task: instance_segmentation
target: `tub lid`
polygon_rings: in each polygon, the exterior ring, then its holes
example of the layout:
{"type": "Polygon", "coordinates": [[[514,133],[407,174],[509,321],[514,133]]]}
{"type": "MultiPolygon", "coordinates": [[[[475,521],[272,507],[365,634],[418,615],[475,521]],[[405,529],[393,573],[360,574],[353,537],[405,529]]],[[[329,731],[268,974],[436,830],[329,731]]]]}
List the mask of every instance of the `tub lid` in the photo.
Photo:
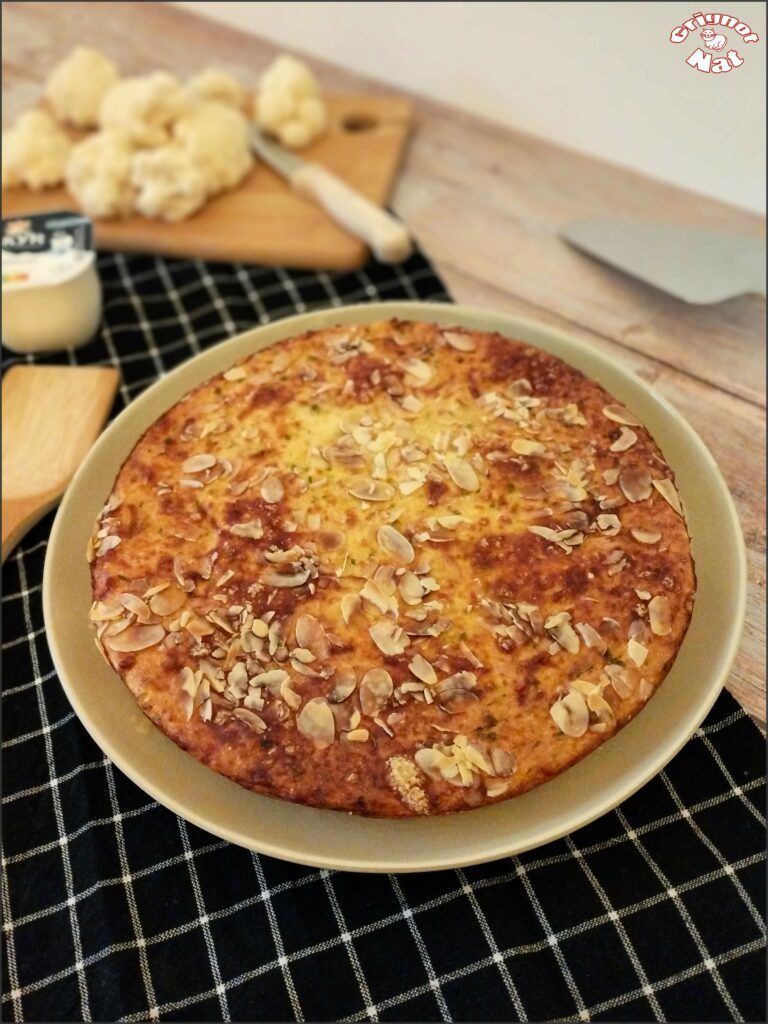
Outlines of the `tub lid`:
{"type": "Polygon", "coordinates": [[[90,220],[77,212],[57,211],[40,214],[2,219],[2,291],[6,292],[62,284],[78,276],[94,262],[95,256],[92,245],[93,233],[90,220]]]}

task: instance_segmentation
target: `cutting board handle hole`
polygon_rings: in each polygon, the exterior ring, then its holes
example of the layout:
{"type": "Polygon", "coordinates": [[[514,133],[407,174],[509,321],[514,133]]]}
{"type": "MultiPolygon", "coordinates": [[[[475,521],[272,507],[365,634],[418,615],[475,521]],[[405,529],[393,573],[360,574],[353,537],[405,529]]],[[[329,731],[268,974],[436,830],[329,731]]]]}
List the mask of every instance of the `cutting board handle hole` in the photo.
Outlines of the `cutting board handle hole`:
{"type": "Polygon", "coordinates": [[[378,125],[377,119],[371,115],[358,113],[346,114],[342,120],[342,126],[347,132],[354,133],[366,132],[375,129],[378,125]]]}

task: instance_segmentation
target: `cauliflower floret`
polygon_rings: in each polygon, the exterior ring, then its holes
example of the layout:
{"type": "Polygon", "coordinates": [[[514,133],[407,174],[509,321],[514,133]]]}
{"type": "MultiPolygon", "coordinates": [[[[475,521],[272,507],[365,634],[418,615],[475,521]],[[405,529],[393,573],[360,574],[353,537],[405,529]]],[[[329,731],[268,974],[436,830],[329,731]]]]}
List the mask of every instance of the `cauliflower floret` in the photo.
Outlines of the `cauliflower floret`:
{"type": "Polygon", "coordinates": [[[133,185],[137,189],[136,208],[143,216],[177,222],[188,217],[203,205],[207,197],[206,178],[187,151],[176,145],[170,145],[151,150],[139,151],[133,158],[131,177],[133,185]]]}
{"type": "Polygon", "coordinates": [[[33,190],[39,190],[60,184],[64,178],[65,165],[71,148],[71,141],[49,114],[41,110],[31,110],[20,116],[10,131],[2,134],[2,186],[9,187],[24,185],[33,190]]]}
{"type": "Polygon", "coordinates": [[[100,104],[106,92],[118,81],[119,73],[116,65],[95,49],[78,47],[56,66],[47,79],[45,93],[51,108],[58,119],[80,127],[93,127],[98,124],[100,104]]]}
{"type": "Polygon", "coordinates": [[[318,83],[306,64],[288,55],[280,55],[261,77],[259,91],[254,102],[254,117],[257,124],[267,132],[277,137],[283,145],[293,148],[302,148],[321,136],[325,130],[328,118],[326,105],[320,96],[318,83]]]}
{"type": "Polygon", "coordinates": [[[246,91],[235,78],[228,74],[217,69],[209,68],[199,74],[187,83],[188,89],[201,100],[217,101],[240,109],[244,108],[246,100],[246,91]]]}
{"type": "Polygon", "coordinates": [[[99,122],[102,128],[116,129],[126,133],[137,146],[148,147],[160,146],[168,142],[168,130],[172,122],[183,112],[190,102],[175,77],[165,72],[156,72],[145,76],[122,79],[105,94],[101,104],[99,122]]]}
{"type": "Polygon", "coordinates": [[[204,174],[209,196],[237,186],[252,167],[253,161],[249,143],[249,128],[247,119],[232,107],[213,101],[202,103],[177,120],[173,127],[174,138],[204,174]]]}
{"type": "Polygon", "coordinates": [[[106,129],[92,135],[72,148],[66,167],[66,187],[85,213],[95,218],[115,218],[130,215],[134,206],[134,192],[131,180],[131,163],[134,151],[134,147],[129,137],[124,133],[114,129],[106,129]]]}

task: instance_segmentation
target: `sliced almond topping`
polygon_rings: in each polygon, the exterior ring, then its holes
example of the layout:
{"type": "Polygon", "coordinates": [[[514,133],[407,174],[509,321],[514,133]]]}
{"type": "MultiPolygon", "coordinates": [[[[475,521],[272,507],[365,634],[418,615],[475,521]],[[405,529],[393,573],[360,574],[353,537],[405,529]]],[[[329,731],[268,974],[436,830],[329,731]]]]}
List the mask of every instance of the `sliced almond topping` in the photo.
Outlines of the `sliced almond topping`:
{"type": "Polygon", "coordinates": [[[470,464],[460,457],[452,453],[447,453],[444,460],[445,467],[454,483],[463,490],[470,492],[477,491],[480,486],[479,479],[474,469],[470,464]]]}
{"type": "Polygon", "coordinates": [[[641,667],[644,663],[648,654],[648,648],[643,644],[631,637],[628,641],[627,648],[627,653],[629,658],[636,666],[641,667]]]}
{"type": "Polygon", "coordinates": [[[683,511],[677,490],[671,480],[667,478],[653,480],[653,485],[656,489],[674,510],[679,516],[683,517],[683,511]]]}
{"type": "Polygon", "coordinates": [[[626,699],[632,695],[634,688],[633,678],[630,671],[618,665],[611,664],[606,666],[604,671],[609,680],[612,687],[620,699],[626,699]]]}
{"type": "Polygon", "coordinates": [[[234,367],[223,374],[223,378],[229,382],[233,382],[245,379],[247,377],[247,373],[245,369],[241,367],[234,367]]]}
{"type": "Polygon", "coordinates": [[[405,564],[412,562],[415,556],[414,548],[404,535],[390,525],[384,525],[377,531],[377,539],[380,547],[399,562],[405,564]]]}
{"type": "Polygon", "coordinates": [[[374,643],[385,655],[391,656],[403,654],[408,645],[408,636],[404,633],[403,629],[390,619],[381,619],[369,628],[369,634],[374,643]]]}
{"type": "Polygon", "coordinates": [[[345,624],[348,624],[355,613],[360,610],[362,603],[360,596],[358,594],[346,593],[341,600],[341,613],[345,624]]]}
{"type": "Polygon", "coordinates": [[[661,539],[662,535],[661,533],[657,531],[638,528],[632,528],[630,531],[633,537],[639,542],[645,544],[655,544],[661,539]]]}
{"type": "Polygon", "coordinates": [[[386,614],[390,608],[390,599],[383,591],[380,585],[374,579],[368,579],[359,593],[359,597],[368,601],[376,607],[382,614],[386,614]]]}
{"type": "Polygon", "coordinates": [[[607,418],[615,422],[629,426],[642,426],[639,420],[623,406],[616,404],[605,406],[602,411],[607,418]]]}
{"type": "Polygon", "coordinates": [[[608,536],[614,536],[619,533],[621,526],[621,521],[617,515],[608,513],[610,514],[601,514],[597,516],[597,525],[601,532],[608,536]]]}
{"type": "Polygon", "coordinates": [[[101,540],[95,552],[96,557],[100,557],[117,547],[121,542],[121,537],[114,535],[108,535],[101,540]]]}
{"type": "Polygon", "coordinates": [[[476,346],[473,338],[466,334],[455,331],[442,330],[441,333],[446,342],[453,348],[459,351],[466,352],[470,352],[475,350],[476,346]]]}
{"type": "Polygon", "coordinates": [[[235,708],[232,712],[234,716],[245,724],[255,732],[263,732],[267,730],[267,725],[263,718],[251,710],[244,708],[235,708]]]}
{"type": "Polygon", "coordinates": [[[422,386],[427,383],[432,379],[434,371],[430,365],[422,360],[415,357],[412,357],[401,361],[397,364],[413,379],[411,383],[415,386],[422,386]]]}
{"type": "Polygon", "coordinates": [[[325,698],[317,697],[307,702],[297,718],[296,722],[298,731],[313,743],[317,749],[325,749],[333,743],[335,732],[335,721],[332,711],[325,698]]]}
{"type": "Polygon", "coordinates": [[[650,627],[653,633],[660,636],[668,635],[672,629],[672,616],[670,604],[667,598],[663,596],[656,596],[651,599],[648,606],[650,627]]]}
{"type": "Polygon", "coordinates": [[[366,742],[369,738],[369,731],[364,728],[359,728],[357,729],[353,729],[346,733],[346,739],[351,742],[366,742]]]}
{"type": "Polygon", "coordinates": [[[572,737],[579,737],[587,731],[589,724],[589,711],[585,700],[581,693],[575,690],[571,691],[555,703],[550,710],[550,715],[561,732],[572,737]]]}
{"type": "Polygon", "coordinates": [[[280,501],[284,496],[284,488],[280,479],[274,475],[270,475],[264,481],[261,487],[260,491],[262,499],[267,503],[274,504],[280,501]]]}
{"type": "Polygon", "coordinates": [[[328,695],[328,700],[334,703],[340,703],[347,699],[355,690],[357,683],[355,672],[351,669],[342,669],[336,672],[334,685],[328,695]]]}
{"type": "Polygon", "coordinates": [[[626,498],[632,503],[646,500],[652,493],[650,473],[645,468],[627,467],[621,471],[619,478],[619,485],[626,498]]]}
{"type": "Polygon", "coordinates": [[[619,438],[610,446],[610,451],[615,452],[623,452],[631,448],[637,441],[637,434],[631,429],[627,427],[622,427],[619,438]]]}
{"type": "Polygon", "coordinates": [[[292,588],[300,586],[306,583],[309,578],[311,570],[306,569],[289,574],[285,574],[274,572],[268,572],[262,577],[262,581],[265,585],[277,588],[292,588]]]}
{"type": "Polygon", "coordinates": [[[216,458],[209,454],[200,454],[191,457],[183,463],[181,468],[183,473],[188,474],[195,474],[211,468],[216,465],[216,458]]]}
{"type": "Polygon", "coordinates": [[[254,520],[231,525],[229,529],[233,535],[250,539],[258,540],[262,538],[264,533],[261,520],[254,520]]]}
{"type": "Polygon", "coordinates": [[[532,455],[536,456],[545,454],[547,448],[540,442],[523,438],[515,438],[512,442],[511,447],[514,452],[521,455],[532,455]]]}
{"type": "Polygon", "coordinates": [[[588,623],[576,623],[575,628],[588,648],[597,650],[601,653],[605,653],[607,649],[607,645],[599,633],[588,623]]]}
{"type": "Polygon", "coordinates": [[[417,653],[409,663],[409,668],[416,678],[429,685],[434,685],[437,681],[437,675],[432,665],[421,654],[417,653]]]}
{"type": "Polygon", "coordinates": [[[569,653],[578,653],[580,646],[579,637],[570,625],[571,615],[566,612],[560,612],[549,617],[544,624],[545,628],[559,645],[569,653]]]}
{"type": "Polygon", "coordinates": [[[587,698],[587,703],[589,711],[596,717],[597,721],[590,725],[590,730],[596,732],[604,732],[611,728],[615,725],[615,716],[613,710],[608,702],[602,696],[600,692],[596,688],[587,698]]]}
{"type": "Polygon", "coordinates": [[[130,593],[125,593],[119,596],[120,603],[123,607],[136,616],[139,622],[146,623],[151,619],[152,614],[149,606],[142,599],[135,595],[130,593]]]}
{"type": "Polygon", "coordinates": [[[133,653],[155,645],[161,641],[166,635],[165,630],[161,624],[145,625],[132,624],[116,635],[109,636],[105,635],[103,639],[104,645],[116,652],[125,653],[133,653]]]}
{"type": "Polygon", "coordinates": [[[421,603],[424,593],[424,589],[418,577],[412,571],[406,571],[399,579],[397,585],[398,592],[405,603],[411,606],[415,606],[421,603]]]}
{"type": "Polygon", "coordinates": [[[395,494],[395,490],[391,485],[383,481],[362,478],[354,481],[348,488],[348,493],[357,498],[367,501],[389,501],[395,494]]]}
{"type": "Polygon", "coordinates": [[[330,654],[330,644],[324,628],[318,619],[309,614],[303,614],[297,619],[295,629],[296,642],[300,648],[306,648],[319,659],[326,659],[330,654]]]}
{"type": "Polygon", "coordinates": [[[361,681],[359,689],[360,706],[363,713],[371,717],[376,716],[383,708],[392,695],[394,687],[390,674],[383,668],[377,667],[367,671],[361,681]]]}

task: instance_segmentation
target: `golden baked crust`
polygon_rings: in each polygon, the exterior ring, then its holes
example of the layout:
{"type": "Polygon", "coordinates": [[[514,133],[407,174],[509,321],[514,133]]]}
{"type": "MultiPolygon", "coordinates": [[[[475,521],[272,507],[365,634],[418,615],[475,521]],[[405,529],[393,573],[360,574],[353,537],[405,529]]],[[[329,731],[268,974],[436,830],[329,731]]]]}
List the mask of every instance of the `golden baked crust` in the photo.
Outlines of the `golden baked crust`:
{"type": "Polygon", "coordinates": [[[254,791],[308,804],[389,818],[449,812],[509,798],[555,776],[612,736],[640,710],[668,672],[688,627],[696,587],[688,535],[669,467],[647,430],[596,383],[549,353],[492,334],[395,320],[312,332],[259,352],[190,393],[149,428],[125,462],[90,542],[95,624],[100,648],[154,723],[196,759],[254,791]]]}

